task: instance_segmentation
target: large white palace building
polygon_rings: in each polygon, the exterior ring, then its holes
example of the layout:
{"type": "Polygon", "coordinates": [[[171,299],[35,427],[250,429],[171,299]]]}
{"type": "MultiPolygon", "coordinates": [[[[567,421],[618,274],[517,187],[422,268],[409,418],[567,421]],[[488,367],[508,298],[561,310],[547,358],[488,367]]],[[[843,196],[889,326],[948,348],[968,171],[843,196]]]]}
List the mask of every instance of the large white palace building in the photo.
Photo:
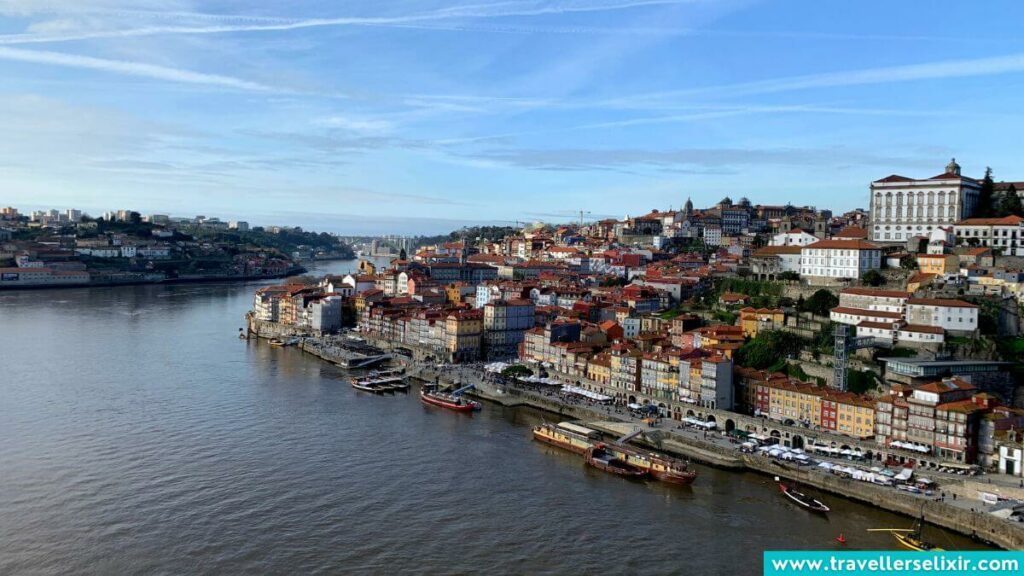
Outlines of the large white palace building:
{"type": "Polygon", "coordinates": [[[944,173],[927,179],[914,179],[898,175],[892,175],[871,183],[870,206],[870,237],[872,241],[883,243],[902,243],[916,236],[927,236],[932,229],[951,227],[957,222],[968,218],[974,213],[980,193],[980,181],[962,176],[960,167],[954,160],[947,165],[944,173]]]}

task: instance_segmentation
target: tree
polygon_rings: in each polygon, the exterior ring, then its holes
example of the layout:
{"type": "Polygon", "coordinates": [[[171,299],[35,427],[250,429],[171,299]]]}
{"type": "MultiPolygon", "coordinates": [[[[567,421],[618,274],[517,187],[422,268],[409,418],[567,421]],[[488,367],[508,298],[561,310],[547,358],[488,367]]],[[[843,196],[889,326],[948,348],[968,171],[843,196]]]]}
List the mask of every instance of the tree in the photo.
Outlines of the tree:
{"type": "Polygon", "coordinates": [[[796,357],[807,344],[806,340],[793,333],[777,330],[759,332],[756,337],[744,344],[736,353],[736,361],[737,365],[759,369],[765,369],[788,357],[796,357]]]}
{"type": "Polygon", "coordinates": [[[982,180],[979,194],[976,217],[987,217],[992,215],[993,211],[993,199],[994,183],[992,177],[992,171],[990,167],[986,167],[985,174],[982,180]]]}
{"type": "Polygon", "coordinates": [[[798,273],[794,271],[783,271],[778,277],[779,280],[786,281],[799,281],[800,277],[798,273]]]}
{"type": "Polygon", "coordinates": [[[999,208],[998,212],[1000,216],[1007,216],[1011,215],[1024,216],[1024,207],[1014,185],[1010,184],[1000,200],[999,208]]]}
{"type": "Polygon", "coordinates": [[[862,283],[873,287],[877,287],[885,284],[887,279],[877,270],[872,269],[865,272],[861,278],[862,283]]]}
{"type": "Polygon", "coordinates": [[[531,376],[533,374],[532,370],[525,366],[521,365],[513,365],[505,368],[501,371],[502,376],[509,378],[523,378],[531,376]]]}
{"type": "Polygon", "coordinates": [[[830,310],[838,305],[839,301],[838,297],[830,291],[826,289],[819,289],[809,298],[805,301],[801,310],[820,316],[828,316],[830,310]]]}
{"type": "Polygon", "coordinates": [[[908,255],[900,258],[900,265],[902,269],[909,270],[917,270],[918,268],[916,257],[913,255],[908,255]]]}

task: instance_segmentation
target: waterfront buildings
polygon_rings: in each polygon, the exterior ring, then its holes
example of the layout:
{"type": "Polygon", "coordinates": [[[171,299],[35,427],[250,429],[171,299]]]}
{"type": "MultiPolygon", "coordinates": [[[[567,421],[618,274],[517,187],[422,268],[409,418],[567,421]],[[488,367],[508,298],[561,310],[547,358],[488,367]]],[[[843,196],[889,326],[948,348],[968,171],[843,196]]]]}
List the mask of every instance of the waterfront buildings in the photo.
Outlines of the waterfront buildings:
{"type": "Polygon", "coordinates": [[[875,437],[877,443],[886,446],[894,446],[929,455],[940,460],[964,463],[974,463],[977,452],[978,431],[982,415],[992,406],[990,396],[977,392],[974,386],[960,378],[948,378],[909,389],[901,386],[894,386],[890,393],[879,398],[875,406],[877,418],[875,437]]]}

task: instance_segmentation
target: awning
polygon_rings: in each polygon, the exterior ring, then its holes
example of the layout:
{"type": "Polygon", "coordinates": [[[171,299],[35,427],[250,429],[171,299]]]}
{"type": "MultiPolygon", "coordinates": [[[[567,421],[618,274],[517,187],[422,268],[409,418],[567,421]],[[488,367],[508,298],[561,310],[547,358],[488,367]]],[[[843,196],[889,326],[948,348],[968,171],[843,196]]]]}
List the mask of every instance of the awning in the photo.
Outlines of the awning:
{"type": "Polygon", "coordinates": [[[904,468],[893,478],[896,480],[905,481],[910,479],[913,473],[913,470],[909,468],[904,468]]]}
{"type": "Polygon", "coordinates": [[[611,401],[613,398],[609,396],[570,385],[563,385],[562,390],[567,393],[575,394],[586,397],[599,402],[611,401]]]}
{"type": "Polygon", "coordinates": [[[712,429],[716,428],[716,422],[708,422],[702,421],[698,419],[690,417],[683,418],[683,422],[690,424],[694,426],[702,427],[708,429],[712,429]]]}

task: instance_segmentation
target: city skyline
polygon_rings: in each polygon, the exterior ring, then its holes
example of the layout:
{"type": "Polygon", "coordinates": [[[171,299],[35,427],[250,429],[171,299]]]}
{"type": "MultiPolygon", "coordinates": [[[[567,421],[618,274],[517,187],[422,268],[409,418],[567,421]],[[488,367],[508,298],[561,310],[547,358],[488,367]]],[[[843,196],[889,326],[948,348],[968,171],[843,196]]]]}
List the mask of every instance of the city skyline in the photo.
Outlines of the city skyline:
{"type": "Polygon", "coordinates": [[[1008,143],[1020,121],[1013,95],[1023,80],[1024,57],[1005,46],[1023,9],[1011,3],[988,4],[985,13],[953,2],[935,6],[860,4],[836,20],[834,11],[814,3],[716,2],[673,0],[541,1],[449,3],[413,1],[377,6],[322,7],[313,2],[293,2],[286,8],[261,3],[116,0],[38,3],[0,0],[0,117],[10,136],[0,148],[6,203],[30,209],[75,206],[94,213],[129,205],[146,213],[203,214],[343,233],[439,233],[473,223],[573,220],[579,209],[591,209],[590,218],[635,216],[654,208],[679,207],[689,196],[697,206],[711,205],[725,195],[764,204],[814,205],[839,211],[867,207],[869,183],[894,172],[921,179],[935,174],[954,155],[970,177],[992,165],[996,179],[1019,180],[1008,143]],[[966,21],[982,36],[967,38],[960,27],[966,21]]]}

